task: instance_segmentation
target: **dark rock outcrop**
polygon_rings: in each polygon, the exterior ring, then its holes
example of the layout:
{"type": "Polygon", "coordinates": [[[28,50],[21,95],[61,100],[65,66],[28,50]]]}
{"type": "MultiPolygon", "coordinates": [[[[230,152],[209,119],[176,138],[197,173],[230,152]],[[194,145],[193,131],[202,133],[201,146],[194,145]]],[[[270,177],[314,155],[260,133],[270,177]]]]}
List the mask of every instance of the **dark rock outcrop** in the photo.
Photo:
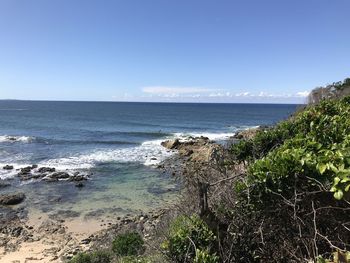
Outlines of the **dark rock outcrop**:
{"type": "Polygon", "coordinates": [[[66,179],[70,177],[69,173],[65,172],[54,172],[56,173],[52,173],[50,176],[51,178],[62,179],[66,179]]]}
{"type": "Polygon", "coordinates": [[[38,170],[39,173],[48,173],[55,172],[56,170],[55,168],[47,167],[40,167],[38,170]]]}
{"type": "Polygon", "coordinates": [[[2,168],[5,170],[11,170],[15,168],[11,165],[6,165],[2,168]]]}
{"type": "Polygon", "coordinates": [[[21,168],[19,173],[18,174],[19,176],[23,175],[27,175],[31,173],[31,170],[34,169],[30,166],[26,166],[28,167],[21,168]]]}
{"type": "Polygon", "coordinates": [[[25,199],[25,195],[22,193],[13,193],[11,194],[1,194],[0,197],[0,205],[15,205],[20,203],[25,199]]]}
{"type": "Polygon", "coordinates": [[[174,140],[168,140],[161,143],[162,146],[168,149],[175,149],[181,144],[179,140],[180,139],[176,139],[174,140]]]}

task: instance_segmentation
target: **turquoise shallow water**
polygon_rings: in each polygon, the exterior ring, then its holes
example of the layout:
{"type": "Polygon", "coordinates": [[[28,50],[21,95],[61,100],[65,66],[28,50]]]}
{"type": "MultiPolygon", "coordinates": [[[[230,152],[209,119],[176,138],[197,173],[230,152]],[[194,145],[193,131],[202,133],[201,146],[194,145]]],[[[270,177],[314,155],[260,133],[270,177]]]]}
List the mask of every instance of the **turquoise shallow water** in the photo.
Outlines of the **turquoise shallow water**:
{"type": "Polygon", "coordinates": [[[73,183],[65,182],[47,183],[39,181],[20,182],[16,177],[16,171],[7,171],[0,168],[0,178],[11,181],[13,185],[9,191],[14,188],[26,192],[28,197],[26,202],[40,210],[52,214],[62,210],[74,211],[81,216],[87,217],[101,213],[120,214],[131,213],[156,207],[165,201],[173,198],[176,186],[172,179],[160,173],[154,166],[172,154],[160,145],[161,141],[171,138],[203,135],[215,140],[224,140],[239,130],[259,125],[271,125],[291,114],[298,105],[227,104],[188,104],[142,103],[78,102],[0,101],[0,166],[10,164],[17,168],[32,164],[54,167],[58,170],[76,171],[93,174],[83,188],[76,188],[73,183]]]}

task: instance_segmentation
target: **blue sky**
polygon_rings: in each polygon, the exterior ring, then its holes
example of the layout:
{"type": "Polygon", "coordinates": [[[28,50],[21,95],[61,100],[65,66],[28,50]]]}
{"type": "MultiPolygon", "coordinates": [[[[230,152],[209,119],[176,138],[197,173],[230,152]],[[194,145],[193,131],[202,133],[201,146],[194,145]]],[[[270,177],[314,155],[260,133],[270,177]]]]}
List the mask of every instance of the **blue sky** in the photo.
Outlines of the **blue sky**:
{"type": "Polygon", "coordinates": [[[349,0],[240,0],[115,0],[111,1],[71,0],[0,0],[0,99],[80,100],[128,101],[229,102],[303,102],[308,91],[317,86],[340,80],[350,76],[350,39],[349,0]]]}

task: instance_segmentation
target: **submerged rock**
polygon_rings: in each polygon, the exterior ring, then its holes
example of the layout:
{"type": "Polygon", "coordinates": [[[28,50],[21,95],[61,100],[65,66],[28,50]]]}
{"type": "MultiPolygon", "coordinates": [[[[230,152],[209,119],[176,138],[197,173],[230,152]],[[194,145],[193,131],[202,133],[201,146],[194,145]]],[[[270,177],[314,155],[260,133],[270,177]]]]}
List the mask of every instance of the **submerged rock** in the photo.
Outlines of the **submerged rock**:
{"type": "Polygon", "coordinates": [[[20,203],[25,199],[25,195],[22,193],[13,193],[11,194],[1,194],[0,197],[0,205],[15,205],[20,203]]]}
{"type": "Polygon", "coordinates": [[[75,184],[75,187],[80,188],[84,187],[84,184],[81,182],[79,182],[75,184]]]}

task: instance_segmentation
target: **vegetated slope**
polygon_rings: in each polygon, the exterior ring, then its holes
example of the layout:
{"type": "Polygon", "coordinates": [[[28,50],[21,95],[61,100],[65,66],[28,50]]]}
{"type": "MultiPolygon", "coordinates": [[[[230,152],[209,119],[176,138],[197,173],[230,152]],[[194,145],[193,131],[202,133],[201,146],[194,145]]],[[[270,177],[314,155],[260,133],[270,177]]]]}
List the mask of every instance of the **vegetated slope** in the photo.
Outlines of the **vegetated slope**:
{"type": "Polygon", "coordinates": [[[350,95],[350,78],[347,78],[343,81],[335,82],[331,84],[324,87],[320,87],[316,88],[309,94],[308,99],[308,100],[310,104],[314,104],[319,102],[323,99],[340,98],[345,96],[350,95]]]}
{"type": "Polygon", "coordinates": [[[305,262],[309,259],[318,260],[325,258],[331,258],[331,253],[338,251],[337,255],[346,257],[350,242],[350,230],[349,226],[350,218],[350,202],[350,96],[339,100],[322,100],[319,104],[309,106],[303,111],[286,121],[282,122],[273,128],[259,131],[254,139],[242,141],[231,148],[231,152],[237,161],[249,163],[246,177],[234,184],[240,205],[228,208],[233,214],[232,220],[237,222],[231,224],[231,241],[240,248],[236,252],[233,262],[244,262],[239,259],[247,258],[249,262],[259,261],[290,262],[305,262]],[[238,232],[240,237],[236,238],[238,232]],[[241,214],[237,215],[238,210],[241,214]]]}

